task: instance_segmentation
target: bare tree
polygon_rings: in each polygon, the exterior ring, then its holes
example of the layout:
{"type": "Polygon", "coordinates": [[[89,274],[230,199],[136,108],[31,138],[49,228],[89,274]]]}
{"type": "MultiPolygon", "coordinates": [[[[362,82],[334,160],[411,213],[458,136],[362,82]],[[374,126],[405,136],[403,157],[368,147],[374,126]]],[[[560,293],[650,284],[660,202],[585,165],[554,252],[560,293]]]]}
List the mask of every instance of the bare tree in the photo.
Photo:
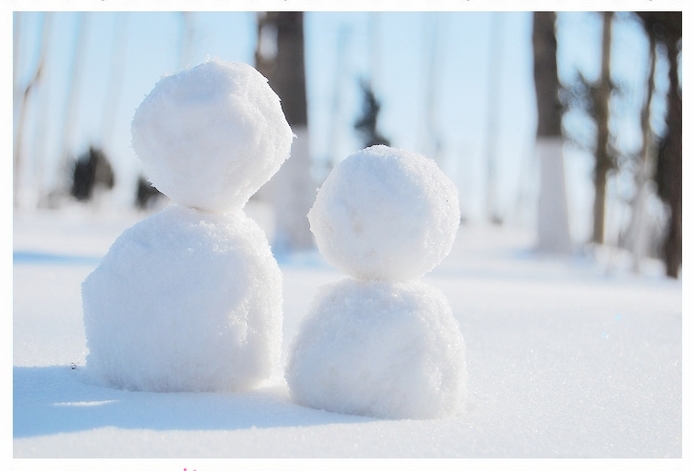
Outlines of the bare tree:
{"type": "Polygon", "coordinates": [[[611,80],[610,68],[611,58],[611,35],[613,12],[603,12],[603,20],[601,74],[598,84],[594,90],[593,107],[593,113],[597,128],[597,134],[595,152],[594,182],[595,192],[593,212],[593,228],[592,241],[597,244],[603,244],[605,239],[606,211],[606,195],[609,172],[615,167],[609,149],[609,103],[613,87],[611,80]]]}
{"type": "Polygon", "coordinates": [[[656,179],[658,193],[669,209],[669,225],[664,247],[664,254],[667,277],[678,277],[682,261],[682,91],[679,76],[678,58],[682,47],[682,12],[639,12],[638,15],[643,21],[647,30],[658,43],[664,46],[669,64],[667,102],[667,114],[666,118],[667,130],[660,143],[656,169],[656,179]]]}
{"type": "Polygon", "coordinates": [[[647,85],[640,116],[640,122],[642,141],[640,152],[636,163],[635,176],[636,193],[631,203],[632,210],[630,222],[626,234],[626,246],[633,255],[633,269],[637,274],[640,270],[640,261],[646,254],[650,254],[653,236],[652,223],[652,217],[648,215],[647,204],[654,192],[651,188],[652,178],[654,171],[654,161],[656,157],[654,146],[654,136],[650,125],[652,101],[655,89],[656,49],[656,43],[651,34],[647,34],[649,46],[649,63],[647,85]]]}
{"type": "Polygon", "coordinates": [[[81,91],[82,72],[84,65],[84,51],[86,47],[85,34],[90,17],[88,12],[81,12],[77,20],[78,22],[74,55],[69,78],[66,108],[62,132],[62,145],[59,169],[60,174],[59,179],[58,186],[46,199],[49,206],[55,204],[54,198],[69,192],[70,179],[69,177],[71,168],[70,157],[72,150],[72,140],[78,107],[79,96],[81,91]]]}
{"type": "MultiPolygon", "coordinates": [[[[19,195],[21,184],[21,171],[25,158],[23,145],[25,130],[27,109],[30,96],[36,88],[40,85],[45,71],[46,56],[51,30],[51,13],[47,12],[43,14],[43,24],[41,34],[41,47],[38,61],[34,72],[29,82],[19,93],[20,98],[18,103],[15,103],[18,113],[17,122],[15,128],[13,155],[13,203],[14,207],[19,207],[19,195]]],[[[14,13],[15,28],[13,68],[14,77],[14,86],[18,88],[17,61],[20,54],[19,47],[20,42],[18,36],[20,29],[20,23],[21,13],[14,13]]]]}
{"type": "Polygon", "coordinates": [[[256,68],[268,78],[270,85],[282,100],[282,106],[288,122],[296,136],[292,149],[292,154],[269,184],[268,190],[273,201],[276,217],[276,234],[273,243],[275,250],[298,250],[313,247],[313,238],[310,232],[306,215],[314,201],[316,186],[311,176],[311,163],[309,141],[304,56],[303,12],[265,12],[258,15],[258,38],[255,56],[256,68]]]}
{"type": "Polygon", "coordinates": [[[376,145],[390,145],[389,140],[381,134],[377,128],[377,120],[381,105],[378,99],[376,98],[369,81],[361,80],[361,87],[363,95],[362,115],[357,120],[354,125],[355,129],[361,134],[364,143],[364,147],[368,147],[376,145]]]}
{"type": "Polygon", "coordinates": [[[568,253],[572,250],[570,237],[563,160],[563,139],[561,129],[561,118],[562,108],[558,94],[560,86],[558,77],[556,57],[557,45],[555,26],[556,14],[552,12],[534,12],[533,33],[534,74],[538,114],[536,147],[540,162],[540,189],[538,213],[538,240],[537,249],[542,252],[561,254],[568,253]]]}
{"type": "Polygon", "coordinates": [[[493,11],[491,19],[489,50],[488,91],[487,101],[488,111],[486,141],[486,162],[487,166],[486,189],[486,216],[491,223],[500,225],[503,221],[497,209],[496,194],[497,180],[498,142],[498,122],[499,112],[498,103],[500,96],[499,88],[500,76],[500,67],[502,59],[501,49],[502,37],[501,14],[493,11]]]}
{"type": "Polygon", "coordinates": [[[72,183],[70,193],[73,197],[79,201],[88,201],[94,199],[98,194],[113,188],[115,184],[115,175],[112,167],[104,151],[100,148],[91,145],[88,150],[82,155],[77,160],[74,164],[72,174],[72,183]]]}

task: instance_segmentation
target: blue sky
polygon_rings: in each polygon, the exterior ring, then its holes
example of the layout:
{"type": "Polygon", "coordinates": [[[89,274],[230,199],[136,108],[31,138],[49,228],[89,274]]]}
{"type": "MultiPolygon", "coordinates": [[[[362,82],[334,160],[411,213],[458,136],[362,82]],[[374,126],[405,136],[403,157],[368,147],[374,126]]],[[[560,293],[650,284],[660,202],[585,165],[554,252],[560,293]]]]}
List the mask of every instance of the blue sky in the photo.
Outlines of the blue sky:
{"type": "MultiPolygon", "coordinates": [[[[359,79],[370,78],[382,106],[379,123],[381,132],[396,146],[433,156],[432,132],[439,137],[440,149],[436,160],[459,186],[463,210],[471,219],[483,217],[486,201],[487,154],[494,145],[497,177],[494,193],[499,212],[509,219],[523,211],[520,202],[531,200],[537,191],[533,145],[536,121],[531,56],[532,12],[343,12],[324,11],[305,13],[305,34],[311,151],[319,174],[323,164],[345,157],[362,146],[352,127],[361,109],[359,79]]],[[[66,146],[74,155],[83,152],[90,143],[104,144],[125,184],[122,198],[129,198],[140,165],[130,147],[129,123],[137,106],[161,76],[175,72],[181,66],[184,29],[183,14],[169,11],[145,12],[60,12],[52,14],[46,73],[41,87],[36,89],[27,108],[26,179],[36,180],[37,168],[45,168],[41,177],[48,183],[56,173],[61,149],[66,146]],[[74,59],[80,22],[84,28],[84,51],[74,111],[67,111],[68,79],[74,59]],[[114,56],[118,60],[119,50],[125,65],[119,89],[112,82],[114,56]],[[68,142],[62,140],[66,116],[72,116],[68,142]],[[107,126],[106,109],[113,113],[112,126],[107,126]]],[[[193,66],[209,57],[252,64],[256,38],[255,12],[194,12],[187,14],[192,33],[186,66],[193,66]]],[[[601,29],[600,15],[583,12],[559,14],[559,64],[561,77],[568,78],[579,69],[589,78],[597,78],[601,29]]],[[[625,117],[622,135],[636,147],[640,136],[628,122],[628,115],[637,109],[639,92],[644,82],[644,42],[638,30],[624,20],[614,30],[614,73],[630,85],[621,110],[625,117]]],[[[13,16],[18,48],[16,84],[25,85],[37,65],[42,25],[48,16],[39,11],[13,16]]],[[[565,156],[574,211],[588,212],[590,158],[576,151],[565,156]]]]}

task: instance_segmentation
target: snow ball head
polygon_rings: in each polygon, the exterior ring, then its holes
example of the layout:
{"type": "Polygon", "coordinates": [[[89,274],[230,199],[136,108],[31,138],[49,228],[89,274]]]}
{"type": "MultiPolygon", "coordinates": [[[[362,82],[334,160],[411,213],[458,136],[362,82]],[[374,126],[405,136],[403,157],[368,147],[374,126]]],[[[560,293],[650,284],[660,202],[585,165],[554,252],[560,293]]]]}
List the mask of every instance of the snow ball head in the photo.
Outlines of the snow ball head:
{"type": "Polygon", "coordinates": [[[141,160],[145,171],[152,184],[175,202],[186,206],[209,211],[224,212],[241,208],[256,191],[273,176],[289,156],[293,135],[282,110],[279,98],[269,86],[266,78],[248,64],[209,61],[190,69],[161,79],[137,109],[131,125],[133,148],[141,160]]]}
{"type": "Polygon", "coordinates": [[[371,416],[392,419],[423,419],[444,417],[462,412],[466,403],[467,377],[464,340],[445,296],[437,289],[417,281],[405,282],[346,280],[322,288],[292,345],[285,375],[294,401],[305,406],[340,413],[371,416]]]}
{"type": "Polygon", "coordinates": [[[436,266],[449,253],[457,233],[460,217],[459,201],[457,188],[432,160],[415,153],[380,145],[367,148],[349,156],[334,168],[319,190],[314,203],[308,214],[309,223],[320,251],[327,260],[346,273],[359,279],[406,280],[418,278],[436,266]]]}
{"type": "Polygon", "coordinates": [[[261,228],[241,210],[228,214],[204,212],[174,204],[127,229],[114,243],[100,265],[84,280],[82,287],[85,331],[88,349],[87,370],[97,382],[122,389],[154,391],[206,391],[250,389],[278,371],[281,351],[282,321],[282,276],[261,228]]]}

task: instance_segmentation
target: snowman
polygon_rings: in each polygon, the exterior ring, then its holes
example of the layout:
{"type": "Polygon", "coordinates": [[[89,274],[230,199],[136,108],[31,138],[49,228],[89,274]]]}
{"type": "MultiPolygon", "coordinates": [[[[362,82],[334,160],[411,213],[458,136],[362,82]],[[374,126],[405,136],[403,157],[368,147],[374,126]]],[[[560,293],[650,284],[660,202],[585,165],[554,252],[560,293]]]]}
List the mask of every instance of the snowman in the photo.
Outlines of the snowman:
{"type": "Polygon", "coordinates": [[[437,265],[449,253],[457,233],[460,217],[457,188],[431,160],[418,154],[385,146],[373,146],[349,156],[334,168],[319,190],[307,217],[318,247],[325,259],[347,274],[348,278],[323,287],[316,297],[291,346],[285,375],[293,399],[302,405],[334,412],[397,419],[438,418],[462,412],[466,398],[466,369],[464,341],[447,299],[439,290],[422,282],[421,277],[437,265]]]}
{"type": "Polygon", "coordinates": [[[126,230],[114,243],[98,267],[83,282],[82,293],[85,331],[88,345],[87,370],[100,383],[129,390],[186,391],[247,390],[278,372],[282,330],[282,276],[263,231],[242,209],[253,194],[276,173],[289,154],[294,136],[281,109],[280,101],[261,74],[249,65],[210,60],[196,67],[161,79],[138,107],[132,122],[132,145],[153,185],[172,200],[169,206],[126,230]]]}

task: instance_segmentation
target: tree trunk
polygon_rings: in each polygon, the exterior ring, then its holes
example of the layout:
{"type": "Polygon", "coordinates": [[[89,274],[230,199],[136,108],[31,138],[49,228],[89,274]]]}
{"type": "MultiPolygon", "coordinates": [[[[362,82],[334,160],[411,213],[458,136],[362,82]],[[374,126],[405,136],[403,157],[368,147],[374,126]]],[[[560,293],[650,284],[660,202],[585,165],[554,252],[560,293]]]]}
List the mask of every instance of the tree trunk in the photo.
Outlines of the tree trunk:
{"type": "Polygon", "coordinates": [[[677,278],[682,264],[682,93],[678,73],[678,65],[679,43],[682,37],[682,11],[671,12],[638,12],[638,16],[644,21],[646,28],[657,41],[665,45],[669,64],[669,88],[667,96],[667,132],[661,143],[656,168],[657,193],[669,208],[669,226],[663,249],[667,276],[677,278]]]}
{"type": "MultiPolygon", "coordinates": [[[[22,175],[23,165],[25,158],[24,143],[25,135],[26,115],[30,97],[36,88],[40,86],[44,73],[48,43],[50,38],[51,24],[51,13],[44,13],[43,25],[41,32],[41,48],[37,66],[31,79],[24,89],[20,92],[21,98],[15,105],[18,111],[17,121],[15,125],[13,156],[13,206],[18,209],[21,205],[22,196],[20,192],[22,185],[22,175]]],[[[20,42],[17,35],[14,39],[13,49],[14,47],[13,81],[16,87],[18,80],[17,66],[16,62],[20,54],[19,47],[20,42]]],[[[21,13],[14,13],[15,29],[14,34],[19,35],[21,13]]]]}
{"type": "Polygon", "coordinates": [[[677,60],[678,50],[676,38],[668,37],[666,43],[669,62],[669,82],[670,86],[667,97],[668,110],[667,119],[668,132],[661,146],[658,163],[659,183],[664,188],[660,191],[670,208],[670,219],[668,232],[664,247],[664,252],[667,276],[677,278],[682,259],[682,97],[679,91],[677,60]]]}
{"type": "Polygon", "coordinates": [[[653,37],[648,33],[650,63],[648,73],[647,89],[640,118],[642,141],[641,153],[635,177],[636,193],[632,203],[631,219],[627,232],[627,247],[633,255],[633,272],[640,273],[640,261],[646,256],[652,237],[652,217],[648,212],[647,203],[653,192],[648,185],[652,181],[653,169],[653,138],[650,126],[650,112],[652,99],[654,95],[655,85],[656,55],[656,44],[653,37]]]}
{"type": "Polygon", "coordinates": [[[533,27],[534,78],[536,91],[538,116],[537,129],[537,149],[540,165],[540,188],[537,229],[538,237],[537,250],[544,253],[567,254],[572,250],[570,236],[562,152],[563,142],[561,124],[562,107],[558,97],[559,84],[556,59],[557,43],[555,33],[555,22],[556,16],[554,12],[535,12],[533,27]]]}
{"type": "MultiPolygon", "coordinates": [[[[78,18],[78,29],[72,66],[69,79],[66,108],[62,132],[62,145],[59,170],[59,178],[57,187],[55,191],[60,195],[69,193],[70,178],[68,178],[70,165],[69,160],[72,153],[74,124],[76,121],[76,114],[78,111],[78,102],[82,88],[82,75],[84,64],[84,51],[86,46],[85,35],[87,28],[87,24],[90,19],[90,12],[81,12],[78,18]]],[[[49,206],[54,202],[48,201],[49,206]]]]}
{"type": "Polygon", "coordinates": [[[605,240],[606,210],[606,202],[608,175],[613,167],[613,162],[608,149],[609,139],[609,102],[612,90],[610,74],[612,12],[603,12],[603,26],[601,72],[601,78],[595,92],[594,103],[594,113],[597,126],[597,140],[595,152],[595,160],[594,179],[595,191],[593,215],[593,228],[592,243],[603,244],[605,240]]]}
{"type": "Polygon", "coordinates": [[[313,203],[317,186],[312,179],[308,127],[304,56],[303,12],[268,12],[259,14],[258,23],[258,44],[255,55],[256,67],[269,80],[269,84],[281,99],[283,110],[296,138],[292,146],[291,156],[268,184],[266,190],[270,193],[275,213],[275,234],[273,245],[275,251],[293,251],[313,247],[313,239],[306,216],[313,203]]]}

